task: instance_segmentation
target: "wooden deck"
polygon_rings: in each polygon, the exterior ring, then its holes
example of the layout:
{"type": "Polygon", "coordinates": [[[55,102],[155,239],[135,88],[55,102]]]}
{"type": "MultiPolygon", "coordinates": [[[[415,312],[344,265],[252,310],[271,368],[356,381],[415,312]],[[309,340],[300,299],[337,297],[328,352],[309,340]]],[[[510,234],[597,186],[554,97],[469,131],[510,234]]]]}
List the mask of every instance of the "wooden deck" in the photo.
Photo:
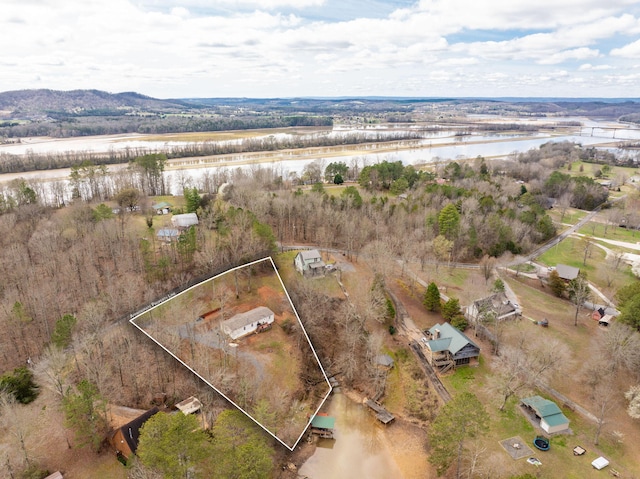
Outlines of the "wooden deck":
{"type": "Polygon", "coordinates": [[[369,399],[365,399],[364,404],[374,411],[378,420],[384,424],[388,424],[396,418],[390,413],[382,406],[378,403],[369,399]]]}

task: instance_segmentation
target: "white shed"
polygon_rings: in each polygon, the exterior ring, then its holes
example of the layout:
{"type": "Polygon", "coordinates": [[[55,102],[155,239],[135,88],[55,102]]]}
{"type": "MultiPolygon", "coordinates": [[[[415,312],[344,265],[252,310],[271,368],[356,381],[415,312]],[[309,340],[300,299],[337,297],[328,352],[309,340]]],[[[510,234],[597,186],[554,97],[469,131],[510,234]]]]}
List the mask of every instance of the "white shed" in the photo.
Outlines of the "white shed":
{"type": "Polygon", "coordinates": [[[595,469],[600,470],[608,466],[609,465],[609,461],[605,458],[601,456],[602,457],[599,457],[593,461],[592,460],[592,465],[595,469]]]}

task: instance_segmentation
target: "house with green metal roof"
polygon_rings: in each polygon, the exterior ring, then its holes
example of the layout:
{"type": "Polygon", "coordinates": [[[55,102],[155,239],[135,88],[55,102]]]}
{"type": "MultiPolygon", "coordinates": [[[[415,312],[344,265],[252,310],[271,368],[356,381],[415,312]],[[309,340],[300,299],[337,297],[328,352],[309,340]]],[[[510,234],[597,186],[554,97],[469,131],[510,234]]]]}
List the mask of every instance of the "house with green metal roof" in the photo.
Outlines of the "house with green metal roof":
{"type": "Polygon", "coordinates": [[[540,420],[540,427],[548,434],[562,432],[569,429],[569,419],[565,416],[557,405],[552,401],[545,399],[540,396],[531,396],[533,397],[524,398],[521,402],[527,412],[533,415],[540,420]]]}
{"type": "Polygon", "coordinates": [[[161,202],[153,204],[152,207],[156,214],[161,215],[170,213],[172,210],[173,206],[169,203],[165,201],[161,201],[161,202]]]}
{"type": "Polygon", "coordinates": [[[469,364],[471,360],[479,357],[480,352],[480,348],[463,333],[448,323],[444,323],[435,325],[427,331],[427,341],[424,343],[427,351],[427,357],[432,366],[437,367],[442,373],[461,364],[469,364]]]}

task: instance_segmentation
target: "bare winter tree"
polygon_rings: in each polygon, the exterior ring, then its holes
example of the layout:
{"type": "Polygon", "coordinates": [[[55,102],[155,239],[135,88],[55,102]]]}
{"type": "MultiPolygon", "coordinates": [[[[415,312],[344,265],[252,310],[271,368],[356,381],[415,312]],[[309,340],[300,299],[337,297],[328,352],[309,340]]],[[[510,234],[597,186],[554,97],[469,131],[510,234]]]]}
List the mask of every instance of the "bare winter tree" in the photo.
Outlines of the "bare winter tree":
{"type": "Polygon", "coordinates": [[[578,320],[578,316],[580,309],[586,300],[587,301],[591,296],[591,292],[589,284],[585,276],[581,273],[574,279],[570,281],[567,290],[570,298],[576,307],[574,322],[574,326],[577,326],[578,320]]]}
{"type": "Polygon", "coordinates": [[[617,406],[617,396],[618,392],[611,382],[610,375],[604,381],[599,382],[594,391],[593,400],[597,420],[594,441],[595,446],[599,444],[599,439],[609,413],[617,406]]]}
{"type": "Polygon", "coordinates": [[[35,369],[35,374],[40,384],[46,384],[62,398],[66,392],[65,370],[68,366],[69,362],[69,358],[64,351],[50,344],[45,350],[36,364],[35,369]]]}
{"type": "Polygon", "coordinates": [[[496,360],[496,373],[493,379],[493,389],[497,391],[501,401],[500,410],[504,410],[508,400],[513,396],[522,391],[532,387],[538,382],[545,380],[560,368],[566,361],[569,355],[565,345],[556,340],[542,340],[537,344],[528,337],[523,336],[512,346],[504,346],[500,355],[496,360]]]}

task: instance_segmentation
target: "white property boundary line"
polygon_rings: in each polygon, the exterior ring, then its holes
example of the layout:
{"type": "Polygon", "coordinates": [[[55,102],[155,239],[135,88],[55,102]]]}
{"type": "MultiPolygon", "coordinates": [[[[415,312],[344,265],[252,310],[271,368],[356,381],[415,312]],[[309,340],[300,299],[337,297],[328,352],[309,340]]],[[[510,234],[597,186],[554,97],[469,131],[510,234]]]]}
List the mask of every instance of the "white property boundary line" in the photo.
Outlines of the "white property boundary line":
{"type": "Polygon", "coordinates": [[[217,275],[207,279],[188,288],[159,302],[148,309],[144,309],[131,318],[129,322],[196,376],[237,408],[275,439],[290,450],[293,451],[299,442],[315,416],[323,405],[333,389],[329,381],[325,371],[298,314],[272,258],[269,256],[264,258],[235,267],[217,275]],[[241,407],[232,400],[224,393],[217,388],[148,333],[142,328],[136,324],[135,320],[141,316],[149,312],[168,301],[177,297],[207,282],[238,269],[244,268],[268,260],[269,260],[279,280],[291,307],[306,338],[320,369],[329,388],[329,390],[309,420],[298,438],[292,446],[288,445],[241,407]]]}

